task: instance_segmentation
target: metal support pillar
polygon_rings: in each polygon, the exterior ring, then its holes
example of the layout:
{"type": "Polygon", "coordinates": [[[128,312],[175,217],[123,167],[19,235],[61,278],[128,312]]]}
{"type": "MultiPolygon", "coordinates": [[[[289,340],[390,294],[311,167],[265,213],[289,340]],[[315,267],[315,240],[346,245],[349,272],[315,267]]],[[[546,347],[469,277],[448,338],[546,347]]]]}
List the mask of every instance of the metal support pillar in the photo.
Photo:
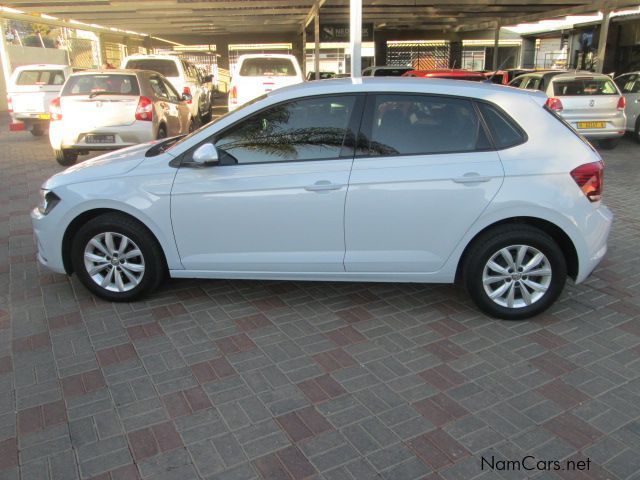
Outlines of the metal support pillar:
{"type": "Polygon", "coordinates": [[[611,16],[611,11],[603,11],[603,18],[600,27],[599,38],[598,42],[597,59],[596,70],[599,74],[603,72],[604,63],[609,27],[611,16]]]}
{"type": "Polygon", "coordinates": [[[317,6],[316,9],[314,21],[314,69],[315,79],[318,80],[320,79],[320,23],[319,6],[317,6]]]}
{"type": "Polygon", "coordinates": [[[302,47],[301,68],[304,76],[306,79],[307,72],[306,51],[307,37],[306,26],[303,25],[302,34],[302,47]]]}
{"type": "Polygon", "coordinates": [[[361,56],[362,30],[362,0],[350,0],[350,42],[351,64],[351,78],[360,78],[362,69],[361,56]]]}
{"type": "MultiPolygon", "coordinates": [[[[8,89],[10,76],[11,76],[12,70],[7,48],[6,45],[6,40],[4,25],[4,19],[0,18],[0,58],[2,65],[2,73],[4,81],[5,89],[8,89]]],[[[6,104],[4,104],[4,108],[2,110],[6,109],[6,104]]]]}
{"type": "Polygon", "coordinates": [[[492,66],[492,70],[495,71],[498,69],[499,63],[498,64],[499,58],[499,48],[500,28],[501,28],[499,23],[496,23],[494,34],[493,60],[492,66]]]}

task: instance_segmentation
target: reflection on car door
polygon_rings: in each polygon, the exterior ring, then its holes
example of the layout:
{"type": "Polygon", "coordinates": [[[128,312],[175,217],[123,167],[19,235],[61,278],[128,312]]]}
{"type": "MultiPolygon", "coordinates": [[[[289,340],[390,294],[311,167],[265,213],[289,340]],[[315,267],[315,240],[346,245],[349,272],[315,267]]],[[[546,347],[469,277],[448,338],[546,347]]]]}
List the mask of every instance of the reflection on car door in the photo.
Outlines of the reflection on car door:
{"type": "Polygon", "coordinates": [[[314,97],[282,103],[253,114],[207,140],[217,147],[220,165],[206,168],[191,168],[184,162],[177,173],[172,192],[172,219],[175,237],[183,265],[186,269],[222,272],[279,272],[284,276],[292,272],[343,272],[344,244],[344,204],[353,155],[351,144],[354,120],[359,122],[363,97],[355,95],[314,97]]]}
{"type": "Polygon", "coordinates": [[[503,169],[497,153],[491,148],[487,134],[471,101],[464,99],[412,94],[381,94],[368,96],[360,138],[364,138],[364,152],[356,156],[350,179],[345,212],[346,245],[345,268],[347,272],[434,272],[440,269],[465,233],[498,192],[503,180],[503,169]]]}
{"type": "Polygon", "coordinates": [[[181,100],[181,98],[173,86],[166,78],[161,78],[167,92],[170,103],[170,112],[172,119],[172,129],[168,136],[180,135],[189,131],[189,108],[187,104],[181,100]]]}
{"type": "Polygon", "coordinates": [[[617,84],[624,96],[626,101],[626,105],[625,112],[627,116],[627,129],[633,131],[640,116],[640,74],[629,74],[621,76],[616,79],[617,84]]]}

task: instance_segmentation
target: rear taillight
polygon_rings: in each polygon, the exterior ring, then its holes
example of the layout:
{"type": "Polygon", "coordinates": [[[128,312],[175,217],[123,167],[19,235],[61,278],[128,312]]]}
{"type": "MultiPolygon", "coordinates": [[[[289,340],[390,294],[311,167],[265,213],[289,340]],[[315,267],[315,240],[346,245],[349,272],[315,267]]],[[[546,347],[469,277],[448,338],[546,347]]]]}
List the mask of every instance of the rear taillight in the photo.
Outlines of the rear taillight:
{"type": "Polygon", "coordinates": [[[585,195],[591,202],[595,202],[601,199],[603,190],[604,172],[604,165],[602,161],[584,164],[572,170],[570,174],[585,195]]]}
{"type": "MultiPolygon", "coordinates": [[[[183,91],[183,95],[188,95],[186,96],[192,97],[192,95],[189,87],[188,86],[184,86],[183,91]]],[[[190,100],[186,100],[186,103],[190,104],[192,103],[192,99],[188,99],[190,100]]]]}
{"type": "Polygon", "coordinates": [[[13,113],[12,99],[11,96],[7,96],[7,105],[8,111],[9,113],[13,113]]]}
{"type": "Polygon", "coordinates": [[[135,119],[143,121],[151,121],[153,118],[153,104],[151,100],[147,97],[141,96],[138,103],[135,114],[135,119]]]}
{"type": "Polygon", "coordinates": [[[57,121],[62,120],[62,112],[61,108],[60,97],[56,97],[50,101],[50,117],[51,121],[57,121]]]}
{"type": "Polygon", "coordinates": [[[557,98],[552,97],[548,98],[545,104],[549,109],[554,111],[559,112],[563,110],[563,106],[561,100],[558,98],[557,98]]]}
{"type": "Polygon", "coordinates": [[[234,85],[231,89],[229,96],[230,103],[236,104],[237,102],[237,89],[234,85]]]}
{"type": "Polygon", "coordinates": [[[626,106],[626,100],[624,96],[621,96],[618,101],[617,105],[617,109],[620,110],[624,110],[626,106]]]}

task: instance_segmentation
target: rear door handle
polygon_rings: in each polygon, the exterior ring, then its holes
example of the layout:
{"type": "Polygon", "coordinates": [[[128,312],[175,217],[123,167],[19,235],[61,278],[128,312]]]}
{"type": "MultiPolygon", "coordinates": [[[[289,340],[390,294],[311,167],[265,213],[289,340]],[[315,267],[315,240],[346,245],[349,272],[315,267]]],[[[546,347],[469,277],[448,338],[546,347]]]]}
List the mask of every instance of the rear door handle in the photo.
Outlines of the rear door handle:
{"type": "Polygon", "coordinates": [[[323,180],[317,182],[312,185],[308,185],[304,187],[306,191],[318,192],[338,190],[345,186],[342,184],[334,184],[329,181],[323,180]]]}
{"type": "Polygon", "coordinates": [[[456,183],[466,184],[481,183],[489,181],[493,177],[486,176],[482,176],[475,172],[469,172],[464,174],[464,175],[460,177],[452,178],[452,180],[456,183]]]}

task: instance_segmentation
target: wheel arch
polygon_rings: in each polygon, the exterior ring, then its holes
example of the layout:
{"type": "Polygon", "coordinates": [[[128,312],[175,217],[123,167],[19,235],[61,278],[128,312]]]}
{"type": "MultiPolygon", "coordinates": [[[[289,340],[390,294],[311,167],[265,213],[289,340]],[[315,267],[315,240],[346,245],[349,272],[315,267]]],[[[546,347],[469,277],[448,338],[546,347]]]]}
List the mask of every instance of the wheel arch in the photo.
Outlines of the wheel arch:
{"type": "Polygon", "coordinates": [[[68,225],[64,233],[61,246],[62,250],[62,260],[65,271],[69,276],[74,272],[71,259],[71,246],[75,235],[82,226],[91,220],[101,215],[109,213],[119,215],[130,219],[136,222],[145,230],[149,233],[156,243],[162,256],[162,260],[166,269],[168,264],[165,251],[156,234],[139,219],[132,215],[124,211],[113,208],[94,208],[83,212],[76,216],[68,225]]]}
{"type": "Polygon", "coordinates": [[[467,244],[462,253],[458,261],[455,277],[457,283],[462,279],[462,271],[466,256],[474,243],[478,237],[493,229],[506,225],[528,225],[539,229],[553,238],[563,252],[567,265],[567,273],[569,277],[576,280],[579,270],[579,262],[577,250],[573,242],[567,233],[560,227],[554,223],[548,220],[534,217],[518,216],[503,219],[495,222],[485,227],[476,233],[467,244]]]}

